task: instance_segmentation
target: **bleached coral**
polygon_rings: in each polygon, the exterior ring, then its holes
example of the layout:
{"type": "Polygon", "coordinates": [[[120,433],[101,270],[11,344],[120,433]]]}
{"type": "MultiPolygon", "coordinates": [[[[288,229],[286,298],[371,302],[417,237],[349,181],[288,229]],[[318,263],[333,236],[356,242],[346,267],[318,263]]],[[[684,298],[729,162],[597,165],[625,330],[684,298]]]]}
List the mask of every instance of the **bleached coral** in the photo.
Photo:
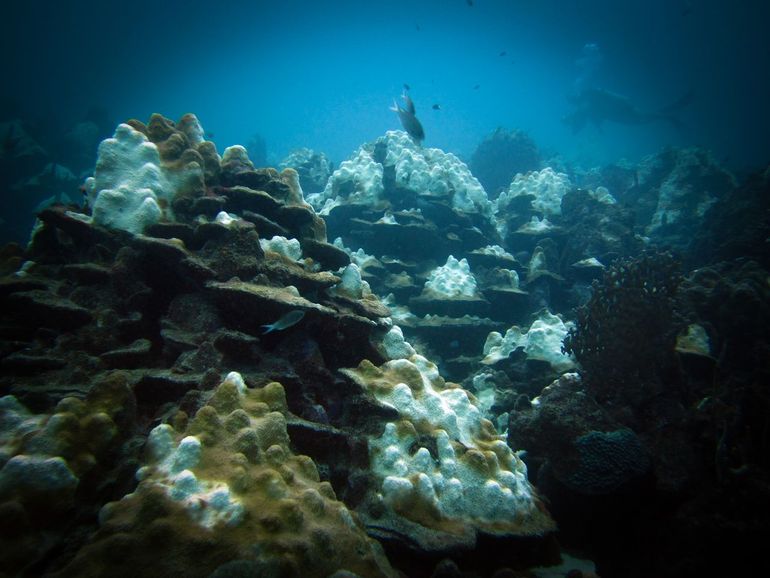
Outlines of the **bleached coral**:
{"type": "Polygon", "coordinates": [[[352,299],[359,299],[372,294],[368,282],[362,279],[360,267],[354,263],[351,263],[340,271],[340,282],[328,291],[333,294],[346,297],[352,299]]]}
{"type": "Polygon", "coordinates": [[[396,188],[412,190],[417,194],[445,199],[453,208],[468,213],[478,213],[491,218],[491,205],[484,189],[465,164],[454,155],[435,148],[424,148],[417,146],[407,134],[401,131],[389,131],[374,142],[360,147],[350,159],[342,163],[329,180],[323,192],[308,196],[307,200],[324,215],[343,202],[365,204],[372,207],[385,208],[387,204],[385,182],[383,178],[385,167],[394,170],[396,188]],[[378,163],[378,156],[383,149],[385,157],[378,163]]]}
{"type": "Polygon", "coordinates": [[[277,253],[293,261],[299,261],[302,257],[302,251],[300,243],[296,238],[288,239],[282,236],[274,236],[269,239],[260,239],[259,241],[263,251],[277,253]]]}
{"type": "Polygon", "coordinates": [[[416,353],[414,349],[404,338],[402,330],[398,325],[393,325],[383,338],[381,344],[381,350],[389,360],[409,358],[416,353]]]}
{"type": "Polygon", "coordinates": [[[458,261],[454,256],[450,255],[447,260],[446,264],[431,271],[428,279],[425,284],[425,290],[443,298],[470,297],[477,297],[478,293],[477,282],[470,270],[470,266],[465,258],[458,261]]]}
{"type": "Polygon", "coordinates": [[[364,204],[374,206],[381,202],[384,190],[383,179],[383,166],[376,162],[369,151],[361,147],[352,158],[343,162],[333,173],[326,186],[322,192],[308,195],[307,200],[320,214],[325,215],[335,206],[343,202],[364,204]]]}
{"type": "Polygon", "coordinates": [[[515,349],[522,347],[528,358],[549,362],[555,371],[565,372],[575,368],[575,361],[573,357],[564,353],[562,349],[562,343],[572,325],[571,321],[565,324],[559,316],[551,314],[548,310],[543,310],[527,330],[523,331],[520,327],[514,325],[506,331],[505,337],[498,332],[491,332],[488,336],[484,345],[483,352],[485,356],[481,363],[490,365],[507,358],[515,349]]]}
{"type": "Polygon", "coordinates": [[[177,191],[183,190],[192,183],[203,182],[203,170],[197,161],[190,162],[180,170],[169,170],[162,166],[159,152],[156,145],[148,141],[147,137],[127,124],[120,124],[112,137],[100,142],[94,175],[86,180],[85,189],[92,212],[92,222],[106,227],[125,230],[135,234],[141,233],[146,227],[159,221],[163,218],[173,218],[171,204],[177,191]]]}
{"type": "Polygon", "coordinates": [[[551,528],[551,521],[538,508],[536,496],[526,477],[526,466],[495,431],[493,425],[483,417],[473,398],[466,391],[443,380],[435,364],[416,354],[407,359],[397,359],[376,367],[366,360],[356,368],[342,371],[374,394],[378,401],[397,410],[401,421],[387,423],[383,435],[370,441],[371,470],[381,480],[380,493],[384,502],[406,517],[420,517],[420,512],[429,512],[428,520],[454,519],[473,526],[500,532],[538,533],[551,528]],[[435,455],[423,444],[427,435],[435,441],[435,455]]]}
{"type": "Polygon", "coordinates": [[[533,195],[532,208],[546,216],[561,215],[561,201],[563,197],[572,187],[571,183],[567,175],[563,173],[558,173],[549,167],[539,171],[535,171],[525,174],[517,174],[510,185],[509,189],[501,194],[495,202],[494,211],[496,215],[503,214],[513,198],[523,195],[533,195]]]}
{"type": "Polygon", "coordinates": [[[378,144],[385,143],[386,151],[385,166],[394,166],[396,182],[398,187],[434,196],[447,198],[455,209],[468,213],[491,214],[491,207],[486,193],[480,183],[471,173],[468,167],[454,155],[435,148],[419,148],[403,131],[388,131],[385,136],[378,139],[378,144]]]}
{"type": "MultiPolygon", "coordinates": [[[[148,447],[152,457],[158,462],[152,467],[145,466],[137,472],[137,479],[152,478],[152,483],[164,489],[172,500],[181,504],[187,509],[191,517],[204,527],[211,528],[219,524],[236,525],[241,522],[244,512],[243,504],[232,495],[229,487],[226,483],[198,478],[192,469],[200,465],[201,453],[201,440],[195,436],[187,436],[176,443],[173,428],[167,424],[161,424],[152,430],[148,438],[148,447]]],[[[108,515],[109,507],[103,514],[108,515]]]]}

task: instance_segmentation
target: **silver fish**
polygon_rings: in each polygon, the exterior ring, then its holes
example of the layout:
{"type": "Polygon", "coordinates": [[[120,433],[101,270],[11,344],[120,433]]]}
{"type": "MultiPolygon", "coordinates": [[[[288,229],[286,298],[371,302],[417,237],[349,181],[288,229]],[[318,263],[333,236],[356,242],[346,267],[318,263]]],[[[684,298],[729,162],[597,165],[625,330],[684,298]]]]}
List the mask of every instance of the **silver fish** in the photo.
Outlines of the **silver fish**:
{"type": "Polygon", "coordinates": [[[265,334],[276,331],[284,330],[295,325],[301,321],[305,315],[305,310],[294,310],[287,313],[271,324],[261,326],[266,330],[262,333],[265,334]]]}

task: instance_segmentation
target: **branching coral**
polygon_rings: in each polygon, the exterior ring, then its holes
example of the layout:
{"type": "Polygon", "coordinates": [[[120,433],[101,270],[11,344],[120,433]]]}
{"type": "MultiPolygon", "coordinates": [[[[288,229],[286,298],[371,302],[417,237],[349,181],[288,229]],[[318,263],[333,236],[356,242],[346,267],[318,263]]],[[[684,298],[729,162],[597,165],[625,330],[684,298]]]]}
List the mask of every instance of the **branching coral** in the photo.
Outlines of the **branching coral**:
{"type": "Polygon", "coordinates": [[[564,343],[564,351],[575,355],[582,366],[583,376],[588,386],[596,392],[607,392],[618,386],[653,383],[673,354],[677,331],[674,320],[674,296],[681,280],[678,263],[670,253],[646,252],[638,258],[618,261],[606,271],[601,282],[594,282],[593,294],[589,302],[578,310],[575,328],[570,331],[564,343]]]}

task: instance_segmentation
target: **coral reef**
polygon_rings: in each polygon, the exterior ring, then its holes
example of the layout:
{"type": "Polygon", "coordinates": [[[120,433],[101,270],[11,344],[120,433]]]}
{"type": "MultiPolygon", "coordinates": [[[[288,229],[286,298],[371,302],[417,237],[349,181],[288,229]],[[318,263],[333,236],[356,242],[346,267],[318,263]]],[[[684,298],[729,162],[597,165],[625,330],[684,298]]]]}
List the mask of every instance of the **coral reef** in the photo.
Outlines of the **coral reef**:
{"type": "Polygon", "coordinates": [[[4,548],[0,554],[0,569],[14,574],[30,570],[38,560],[44,559],[54,551],[57,543],[49,538],[70,531],[73,520],[82,517],[78,510],[88,512],[99,505],[98,500],[105,498],[103,483],[114,476],[120,476],[119,449],[129,438],[134,427],[136,404],[125,375],[118,373],[97,381],[83,399],[72,396],[63,397],[50,413],[32,413],[11,394],[0,398],[0,514],[2,518],[4,548]]]}
{"type": "Polygon", "coordinates": [[[540,360],[549,363],[555,371],[564,372],[571,370],[575,367],[574,359],[562,351],[562,344],[568,333],[573,326],[571,322],[565,324],[562,319],[546,310],[542,310],[526,331],[522,331],[517,325],[508,329],[504,336],[497,332],[491,332],[487,337],[483,350],[485,356],[481,363],[492,365],[506,358],[516,349],[521,348],[528,359],[540,360]]]}
{"type": "Polygon", "coordinates": [[[540,155],[534,142],[526,133],[520,130],[509,131],[499,128],[485,137],[479,144],[471,157],[470,166],[472,172],[479,180],[492,199],[497,198],[501,191],[507,188],[516,175],[520,173],[524,174],[540,169],[540,155]]]}
{"type": "MultiPolygon", "coordinates": [[[[439,378],[436,367],[423,358],[421,365],[438,397],[457,403],[479,455],[448,441],[442,456],[486,468],[490,486],[472,499],[480,508],[477,517],[459,500],[445,537],[402,560],[414,534],[424,540],[432,531],[407,517],[408,511],[391,509],[387,522],[396,530],[385,537],[372,508],[384,482],[371,462],[387,424],[398,422],[400,409],[377,399],[364,385],[346,377],[340,369],[416,359],[417,353],[368,284],[375,271],[406,272],[417,290],[428,281],[409,262],[345,252],[326,241],[326,224],[304,200],[296,170],[255,169],[243,147],[229,147],[220,157],[192,115],[174,123],[156,114],[146,126],[136,120],[119,127],[120,138],[102,146],[102,167],[90,183],[98,206],[99,180],[131,183],[145,173],[133,172],[144,153],[153,158],[146,172],[171,187],[146,195],[162,212],[146,222],[135,212],[126,228],[88,214],[88,208],[44,208],[28,248],[10,248],[3,254],[0,302],[4,311],[0,387],[13,436],[3,440],[5,519],[20,529],[8,564],[55,575],[146,573],[225,574],[239,569],[253,573],[394,575],[387,561],[366,533],[380,541],[403,571],[416,575],[428,572],[458,544],[472,557],[477,534],[512,541],[528,536],[527,547],[484,558],[491,570],[511,564],[534,565],[553,558],[550,518],[537,500],[520,461],[478,413],[469,394],[439,378]],[[92,420],[90,400],[102,383],[121,383],[127,397],[92,420]],[[71,424],[56,430],[56,439],[78,447],[51,445],[49,453],[27,460],[27,449],[14,440],[48,439],[44,433],[48,423],[71,424]],[[496,511],[482,509],[484,496],[504,500],[514,520],[495,520],[496,511]],[[33,501],[18,492],[29,477],[51,481],[33,501]],[[190,164],[197,164],[194,188],[179,187],[190,164]],[[282,483],[292,488],[266,506],[263,491],[278,490],[282,483]],[[265,334],[263,327],[284,319],[282,329],[265,334]],[[278,436],[260,445],[267,430],[278,436]]],[[[498,325],[460,317],[453,331],[483,337],[498,325]]],[[[492,246],[461,213],[451,208],[459,230],[474,236],[473,249],[492,246]]],[[[477,256],[488,263],[480,272],[517,261],[502,250],[490,250],[477,256]]],[[[472,466],[461,466],[462,483],[471,486],[472,466]]],[[[392,441],[409,456],[406,436],[392,441]]],[[[511,269],[498,282],[513,287],[511,269]]]]}
{"type": "Polygon", "coordinates": [[[678,332],[674,315],[674,298],[681,279],[678,262],[668,253],[646,253],[636,259],[620,260],[606,270],[600,283],[595,283],[593,295],[587,304],[579,310],[575,327],[569,333],[564,344],[564,351],[574,355],[580,364],[582,374],[589,388],[599,395],[626,398],[645,389],[647,398],[653,395],[654,385],[672,363],[676,336],[678,332]]]}
{"type": "MultiPolygon", "coordinates": [[[[462,543],[479,531],[501,534],[538,534],[551,530],[552,526],[531,486],[527,485],[525,465],[500,438],[489,421],[482,418],[475,402],[467,392],[441,378],[435,365],[418,354],[409,358],[390,361],[377,368],[366,360],[354,369],[343,369],[343,373],[370,392],[378,401],[398,411],[398,419],[385,424],[384,432],[370,443],[372,469],[380,485],[377,498],[383,502],[381,507],[369,506],[379,525],[394,525],[380,508],[384,506],[437,533],[453,535],[462,543]]],[[[426,536],[423,531],[410,532],[411,539],[430,543],[437,536],[426,536]]]]}
{"type": "Polygon", "coordinates": [[[723,260],[732,260],[740,257],[753,259],[770,269],[770,245],[767,241],[767,232],[770,228],[770,208],[768,204],[770,197],[770,167],[752,175],[740,186],[717,197],[704,216],[699,228],[690,243],[688,252],[692,267],[723,260]]]}
{"type": "Polygon", "coordinates": [[[119,501],[106,504],[100,514],[100,528],[92,542],[55,576],[110,575],[121,576],[158,573],[192,576],[207,576],[228,571],[236,560],[254,575],[266,572],[287,576],[311,576],[326,577],[343,570],[360,576],[396,576],[378,544],[367,536],[348,509],[336,499],[329,482],[321,482],[312,458],[291,453],[286,425],[287,407],[283,387],[275,382],[258,389],[248,388],[239,373],[231,372],[211,394],[209,401],[190,418],[178,414],[173,420],[180,425],[161,424],[150,431],[147,444],[148,461],[137,471],[138,487],[119,501]],[[131,565],[126,565],[125,555],[131,551],[131,565]],[[206,545],[215,539],[217,548],[206,545]]]}
{"type": "MultiPolygon", "coordinates": [[[[667,150],[637,167],[629,164],[586,172],[562,164],[515,176],[492,201],[465,165],[442,150],[418,148],[404,133],[392,132],[362,147],[321,185],[322,160],[306,151],[278,172],[237,144],[219,154],[193,114],[174,122],[155,114],[147,124],[131,119],[104,143],[89,189],[91,206],[79,207],[59,192],[65,167],[41,162],[15,182],[45,195],[29,246],[7,245],[0,253],[0,518],[4,543],[0,571],[12,575],[178,575],[459,576],[545,575],[583,568],[612,576],[726,574],[757,563],[750,541],[764,532],[767,516],[768,306],[765,218],[767,170],[733,190],[732,177],[702,151],[667,150]],[[561,544],[586,552],[597,564],[558,563],[555,522],[561,544]],[[656,244],[676,245],[690,272],[656,244]],[[302,181],[318,168],[313,191],[302,181]]],[[[2,161],[16,162],[15,127],[2,161]]]]}
{"type": "Polygon", "coordinates": [[[113,137],[100,143],[94,176],[86,180],[85,188],[94,223],[139,234],[162,219],[173,220],[173,207],[180,198],[203,195],[204,187],[204,158],[194,149],[202,144],[202,130],[194,115],[185,116],[177,126],[158,115],[154,115],[146,127],[134,120],[133,125],[122,124],[117,128],[113,137]]]}
{"type": "Polygon", "coordinates": [[[619,201],[633,209],[636,216],[637,231],[657,244],[681,250],[686,250],[693,236],[701,225],[705,215],[713,204],[730,193],[736,186],[735,177],[718,163],[708,151],[697,148],[667,148],[659,153],[645,157],[634,169],[624,166],[612,166],[604,169],[601,183],[608,187],[619,201]]]}
{"type": "Polygon", "coordinates": [[[317,152],[307,148],[301,148],[291,152],[279,165],[280,169],[291,168],[297,171],[303,191],[306,195],[310,195],[317,194],[323,191],[332,173],[333,168],[332,164],[322,152],[317,152]]]}
{"type": "Polygon", "coordinates": [[[399,209],[416,196],[432,199],[443,199],[454,209],[471,214],[477,213],[488,218],[490,209],[486,193],[467,167],[455,156],[433,148],[423,148],[416,145],[405,132],[389,131],[385,136],[359,149],[350,160],[343,162],[333,174],[324,191],[316,195],[308,195],[308,201],[324,215],[329,214],[334,207],[346,199],[355,203],[363,203],[376,208],[388,208],[399,209]]]}
{"type": "Polygon", "coordinates": [[[470,270],[467,260],[463,259],[459,261],[450,255],[447,260],[446,264],[431,271],[425,285],[425,290],[444,297],[449,298],[460,296],[469,297],[473,297],[478,296],[477,283],[470,270]]]}

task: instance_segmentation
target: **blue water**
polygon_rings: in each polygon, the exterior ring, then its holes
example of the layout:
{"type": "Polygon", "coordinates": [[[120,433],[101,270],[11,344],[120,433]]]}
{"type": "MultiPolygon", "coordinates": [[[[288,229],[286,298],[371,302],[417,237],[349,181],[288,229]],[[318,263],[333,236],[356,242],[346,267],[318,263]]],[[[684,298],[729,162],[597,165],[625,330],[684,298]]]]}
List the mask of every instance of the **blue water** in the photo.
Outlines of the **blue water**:
{"type": "Polygon", "coordinates": [[[265,138],[270,162],[277,163],[295,147],[306,146],[325,152],[334,162],[344,160],[361,144],[399,126],[397,118],[388,108],[407,82],[426,132],[426,144],[469,157],[482,137],[499,126],[525,129],[545,152],[588,167],[625,157],[633,161],[668,145],[707,147],[734,168],[762,165],[770,158],[770,77],[770,43],[765,32],[770,16],[770,3],[762,0],[628,0],[475,0],[393,0],[386,2],[297,0],[125,2],[92,1],[55,2],[38,0],[4,5],[1,21],[3,117],[13,116],[8,98],[16,100],[14,113],[65,128],[79,121],[93,104],[103,108],[115,123],[133,117],[145,120],[155,111],[173,119],[194,111],[221,150],[234,143],[246,144],[256,132],[265,138]],[[575,136],[560,120],[571,110],[567,98],[578,86],[599,86],[628,97],[642,110],[656,110],[692,90],[696,98],[681,114],[682,129],[662,122],[637,127],[607,125],[600,131],[590,126],[575,136]],[[588,43],[598,48],[587,57],[583,49],[588,43]]]}

